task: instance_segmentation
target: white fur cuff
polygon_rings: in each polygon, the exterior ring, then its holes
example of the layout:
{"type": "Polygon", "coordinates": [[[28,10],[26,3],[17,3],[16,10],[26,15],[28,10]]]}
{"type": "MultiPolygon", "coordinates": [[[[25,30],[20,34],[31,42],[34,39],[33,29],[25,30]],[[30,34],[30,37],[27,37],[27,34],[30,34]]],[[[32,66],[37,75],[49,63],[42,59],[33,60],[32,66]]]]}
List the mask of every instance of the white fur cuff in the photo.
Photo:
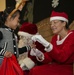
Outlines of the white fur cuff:
{"type": "Polygon", "coordinates": [[[35,64],[30,58],[26,57],[22,62],[20,65],[22,69],[23,66],[26,66],[29,70],[35,66],[35,64]]]}
{"type": "Polygon", "coordinates": [[[46,52],[50,52],[53,48],[53,45],[52,44],[48,44],[50,45],[44,49],[46,52]]]}

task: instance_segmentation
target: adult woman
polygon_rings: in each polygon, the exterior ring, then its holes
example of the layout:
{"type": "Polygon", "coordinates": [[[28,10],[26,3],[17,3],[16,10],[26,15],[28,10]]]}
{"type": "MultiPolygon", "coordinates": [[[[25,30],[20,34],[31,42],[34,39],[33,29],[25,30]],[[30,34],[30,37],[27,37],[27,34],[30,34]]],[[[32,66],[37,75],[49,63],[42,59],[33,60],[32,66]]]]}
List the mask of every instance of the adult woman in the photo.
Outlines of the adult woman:
{"type": "Polygon", "coordinates": [[[32,50],[35,52],[31,53],[31,55],[36,56],[39,61],[47,64],[44,65],[35,67],[30,71],[29,75],[46,75],[44,74],[51,75],[73,75],[72,68],[73,63],[74,59],[74,31],[69,30],[68,19],[68,15],[64,12],[57,12],[53,11],[50,18],[51,26],[51,28],[54,34],[55,34],[52,39],[50,44],[49,42],[48,42],[42,38],[43,37],[39,35],[32,37],[32,40],[37,41],[38,41],[45,46],[45,50],[47,52],[43,54],[37,49],[32,50]]]}

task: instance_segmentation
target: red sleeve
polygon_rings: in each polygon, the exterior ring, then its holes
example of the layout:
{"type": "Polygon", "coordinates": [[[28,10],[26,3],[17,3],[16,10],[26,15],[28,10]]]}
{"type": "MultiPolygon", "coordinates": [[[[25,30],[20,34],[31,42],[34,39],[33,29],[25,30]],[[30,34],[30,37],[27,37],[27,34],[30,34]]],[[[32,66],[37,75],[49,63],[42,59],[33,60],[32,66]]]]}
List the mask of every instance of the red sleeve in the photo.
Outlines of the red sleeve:
{"type": "Polygon", "coordinates": [[[50,57],[48,52],[44,53],[44,60],[41,62],[45,63],[49,63],[52,62],[52,58],[50,57]]]}
{"type": "Polygon", "coordinates": [[[69,58],[70,60],[70,58],[74,53],[74,33],[73,33],[69,35],[63,43],[62,45],[57,45],[56,42],[56,37],[52,39],[53,49],[50,53],[49,51],[50,56],[55,60],[59,62],[64,62],[68,60],[69,58]]]}

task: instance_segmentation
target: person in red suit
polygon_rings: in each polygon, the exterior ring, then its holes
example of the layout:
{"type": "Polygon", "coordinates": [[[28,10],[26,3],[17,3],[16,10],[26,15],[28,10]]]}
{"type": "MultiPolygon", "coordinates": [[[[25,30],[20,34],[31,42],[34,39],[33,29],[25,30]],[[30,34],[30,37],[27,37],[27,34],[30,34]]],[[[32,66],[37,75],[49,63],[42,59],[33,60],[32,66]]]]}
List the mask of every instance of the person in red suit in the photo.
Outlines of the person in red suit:
{"type": "Polygon", "coordinates": [[[40,52],[39,51],[37,48],[35,48],[32,50],[35,52],[30,55],[36,56],[37,60],[43,63],[46,63],[43,65],[37,66],[31,69],[29,73],[29,75],[73,75],[73,69],[72,65],[73,67],[74,55],[74,32],[73,30],[69,30],[68,19],[68,15],[64,12],[60,12],[52,11],[50,18],[51,28],[53,33],[55,34],[52,38],[51,43],[46,41],[41,35],[36,35],[32,37],[32,40],[40,42],[45,48],[44,50],[46,51],[44,54],[40,52]]]}
{"type": "MultiPolygon", "coordinates": [[[[24,70],[29,70],[35,66],[36,65],[40,65],[44,64],[40,62],[36,59],[36,57],[31,55],[33,51],[31,50],[32,48],[33,42],[35,44],[36,48],[40,50],[40,51],[44,53],[45,51],[44,50],[44,46],[40,43],[38,41],[34,42],[31,38],[33,37],[31,36],[38,35],[39,35],[37,26],[35,25],[37,24],[33,24],[28,22],[24,22],[20,28],[18,32],[19,38],[20,36],[18,47],[21,48],[19,47],[29,46],[29,51],[24,52],[22,55],[20,55],[19,59],[20,57],[19,61],[20,67],[24,70]]],[[[22,49],[21,51],[23,51],[22,49]]]]}

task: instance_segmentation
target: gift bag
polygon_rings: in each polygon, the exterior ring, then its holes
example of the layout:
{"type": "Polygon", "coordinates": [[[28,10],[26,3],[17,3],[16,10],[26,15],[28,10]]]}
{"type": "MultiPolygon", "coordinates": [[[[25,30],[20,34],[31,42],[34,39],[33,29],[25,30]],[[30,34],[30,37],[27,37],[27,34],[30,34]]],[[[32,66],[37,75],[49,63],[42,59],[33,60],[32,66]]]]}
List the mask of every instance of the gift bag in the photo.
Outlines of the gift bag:
{"type": "Polygon", "coordinates": [[[4,57],[4,59],[1,65],[0,66],[0,75],[24,75],[23,72],[23,71],[20,67],[15,56],[13,54],[12,57],[8,58],[4,57]]]}

